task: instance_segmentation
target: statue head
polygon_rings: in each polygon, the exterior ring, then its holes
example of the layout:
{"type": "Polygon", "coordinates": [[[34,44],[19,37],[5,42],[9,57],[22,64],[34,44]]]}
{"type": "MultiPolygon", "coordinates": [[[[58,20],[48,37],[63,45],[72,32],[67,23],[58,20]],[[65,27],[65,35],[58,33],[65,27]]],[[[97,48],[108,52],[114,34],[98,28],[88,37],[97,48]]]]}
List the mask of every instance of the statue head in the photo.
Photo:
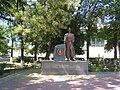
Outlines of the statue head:
{"type": "Polygon", "coordinates": [[[68,31],[70,34],[71,32],[71,28],[69,26],[68,31]]]}

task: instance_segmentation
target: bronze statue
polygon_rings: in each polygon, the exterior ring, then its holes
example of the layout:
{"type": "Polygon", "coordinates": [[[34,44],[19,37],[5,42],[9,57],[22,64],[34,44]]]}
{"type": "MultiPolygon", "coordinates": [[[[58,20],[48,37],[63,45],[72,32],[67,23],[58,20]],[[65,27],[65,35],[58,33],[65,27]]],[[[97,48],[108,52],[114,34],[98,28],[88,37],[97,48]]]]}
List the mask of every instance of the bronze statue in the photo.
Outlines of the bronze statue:
{"type": "Polygon", "coordinates": [[[74,60],[75,54],[75,52],[73,44],[75,40],[74,34],[72,33],[71,32],[71,28],[69,28],[69,32],[64,35],[64,41],[66,49],[66,56],[67,60],[74,60]]]}

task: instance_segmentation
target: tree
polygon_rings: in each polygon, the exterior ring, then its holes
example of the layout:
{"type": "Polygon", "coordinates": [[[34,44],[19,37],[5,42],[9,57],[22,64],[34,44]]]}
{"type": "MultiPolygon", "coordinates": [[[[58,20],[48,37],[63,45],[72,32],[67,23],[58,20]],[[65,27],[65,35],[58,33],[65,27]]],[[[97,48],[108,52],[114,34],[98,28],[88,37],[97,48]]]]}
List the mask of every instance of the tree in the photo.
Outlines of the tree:
{"type": "Polygon", "coordinates": [[[82,25],[84,21],[83,22],[83,17],[82,16],[78,11],[77,14],[73,15],[70,26],[72,29],[73,34],[74,32],[75,37],[75,41],[74,45],[75,49],[75,52],[77,55],[84,54],[84,51],[82,49],[84,45],[84,42],[85,38],[84,34],[80,29],[80,28],[82,25]]]}
{"type": "Polygon", "coordinates": [[[23,0],[17,0],[16,3],[16,8],[14,8],[12,9],[14,14],[13,14],[15,18],[15,22],[14,20],[15,24],[15,28],[18,34],[18,36],[21,41],[21,62],[23,62],[24,58],[24,37],[26,33],[25,32],[26,28],[26,24],[24,22],[25,16],[24,18],[25,5],[27,5],[27,2],[23,0]]]}
{"type": "Polygon", "coordinates": [[[81,16],[82,14],[83,20],[83,24],[80,26],[85,29],[86,34],[86,38],[87,46],[86,44],[87,48],[86,46],[87,50],[87,61],[89,58],[89,52],[90,40],[92,37],[93,35],[94,37],[94,31],[95,33],[97,29],[97,25],[98,17],[102,14],[100,14],[102,6],[100,1],[98,0],[83,0],[80,7],[79,8],[81,16]]]}
{"type": "Polygon", "coordinates": [[[27,8],[26,16],[24,17],[27,17],[25,21],[26,23],[27,21],[27,25],[30,30],[30,41],[31,39],[33,44],[35,44],[35,42],[37,42],[37,46],[36,48],[38,47],[43,48],[39,51],[46,52],[46,59],[49,59],[49,54],[50,56],[51,51],[54,46],[53,46],[55,42],[56,37],[60,37],[56,35],[58,35],[62,32],[60,31],[66,29],[68,24],[70,23],[71,15],[72,15],[71,13],[72,7],[68,1],[64,1],[58,0],[60,1],[50,0],[40,0],[39,3],[34,3],[32,4],[28,7],[27,8]]]}
{"type": "MultiPolygon", "coordinates": [[[[115,0],[114,2],[113,0],[113,3],[111,7],[112,8],[114,9],[110,11],[112,12],[110,13],[112,17],[112,19],[110,27],[111,28],[114,30],[114,34],[113,32],[114,36],[113,45],[115,46],[113,46],[116,51],[117,52],[117,44],[118,44],[119,52],[119,59],[120,57],[120,43],[119,45],[118,42],[119,42],[120,38],[120,24],[119,26],[120,22],[120,15],[119,17],[120,12],[118,11],[120,8],[120,1],[119,0],[115,0]]],[[[115,59],[117,59],[117,53],[115,54],[115,59]]]]}
{"type": "MultiPolygon", "coordinates": [[[[105,0],[107,1],[103,1],[102,4],[104,5],[103,10],[101,17],[102,17],[101,19],[104,26],[105,26],[104,29],[103,29],[99,32],[104,35],[101,35],[102,38],[103,36],[106,41],[107,39],[107,45],[106,43],[105,48],[108,52],[109,51],[114,48],[114,59],[117,59],[117,43],[119,47],[118,40],[119,42],[119,35],[120,35],[119,31],[120,17],[119,18],[120,11],[119,13],[120,6],[119,8],[120,3],[119,0],[105,0]]],[[[120,56],[120,51],[119,54],[120,56]]]]}
{"type": "Polygon", "coordinates": [[[5,28],[3,27],[5,26],[0,26],[0,52],[3,53],[8,53],[8,51],[7,51],[9,47],[8,47],[7,43],[8,43],[7,37],[7,33],[5,28]]]}
{"type": "MultiPolygon", "coordinates": [[[[14,19],[13,21],[13,12],[14,14],[13,9],[15,5],[15,1],[11,0],[6,0],[8,1],[2,0],[0,2],[0,21],[1,19],[3,24],[4,23],[8,22],[6,23],[13,23],[14,19]]],[[[6,29],[5,33],[7,34],[7,38],[8,40],[10,35],[11,31],[10,29],[10,33],[8,29],[10,28],[8,27],[10,25],[11,24],[7,24],[9,25],[7,26],[8,25],[4,25],[4,26],[6,29]]],[[[13,47],[11,48],[10,46],[9,49],[11,49],[11,57],[13,57],[13,47]]],[[[13,39],[12,41],[12,47],[13,45],[13,39]]],[[[6,46],[8,47],[7,43],[6,46]]],[[[7,47],[6,50],[8,49],[7,47]]],[[[11,27],[12,26],[10,26],[10,27],[11,27]]]]}
{"type": "MultiPolygon", "coordinates": [[[[8,1],[1,0],[0,2],[1,4],[0,5],[1,9],[0,14],[0,19],[5,20],[7,20],[8,23],[12,23],[11,27],[9,28],[13,28],[15,25],[15,29],[19,31],[17,31],[18,35],[17,33],[18,36],[21,40],[21,56],[23,61],[24,53],[24,46],[23,44],[24,40],[23,42],[22,30],[26,28],[24,28],[23,27],[21,31],[21,26],[23,26],[24,25],[22,21],[22,17],[21,19],[20,15],[24,14],[21,12],[25,10],[25,6],[27,2],[25,1],[27,0],[14,0],[16,1],[12,0],[6,0],[8,1]]],[[[12,51],[13,47],[13,41],[14,34],[13,34],[10,32],[9,34],[13,35],[12,37],[11,35],[12,40],[11,38],[12,42],[11,55],[12,58],[13,54],[13,49],[12,51]]],[[[12,30],[13,31],[16,33],[16,31],[12,30]]]]}

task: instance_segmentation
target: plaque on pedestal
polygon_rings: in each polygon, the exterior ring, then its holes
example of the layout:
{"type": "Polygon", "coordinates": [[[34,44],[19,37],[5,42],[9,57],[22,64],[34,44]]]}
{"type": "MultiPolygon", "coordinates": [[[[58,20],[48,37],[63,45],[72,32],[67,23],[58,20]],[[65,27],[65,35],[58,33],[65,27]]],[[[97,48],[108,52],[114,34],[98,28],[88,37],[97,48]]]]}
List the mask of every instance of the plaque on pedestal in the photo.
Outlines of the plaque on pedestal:
{"type": "Polygon", "coordinates": [[[58,44],[60,45],[56,45],[54,51],[54,61],[65,61],[65,44],[58,44]]]}

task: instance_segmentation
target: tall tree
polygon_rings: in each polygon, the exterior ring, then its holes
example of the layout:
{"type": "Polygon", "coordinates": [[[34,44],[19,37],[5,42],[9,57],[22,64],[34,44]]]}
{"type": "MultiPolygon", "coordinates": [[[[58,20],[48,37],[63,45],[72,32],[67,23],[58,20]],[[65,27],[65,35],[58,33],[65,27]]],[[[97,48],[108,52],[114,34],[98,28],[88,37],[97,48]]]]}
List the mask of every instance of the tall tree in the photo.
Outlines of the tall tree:
{"type": "Polygon", "coordinates": [[[90,40],[93,35],[93,33],[96,29],[97,31],[97,20],[99,19],[97,19],[100,15],[99,16],[100,12],[101,8],[102,8],[101,1],[97,0],[83,0],[79,9],[80,9],[80,12],[82,16],[84,21],[82,26],[81,27],[87,30],[85,31],[86,33],[86,38],[87,46],[86,44],[87,52],[87,59],[89,59],[89,52],[90,40]]]}
{"type": "MultiPolygon", "coordinates": [[[[49,56],[53,47],[55,46],[53,46],[55,42],[54,38],[55,40],[58,34],[59,36],[59,33],[64,29],[68,27],[66,26],[70,23],[71,15],[72,15],[71,12],[73,6],[72,4],[74,3],[70,3],[69,0],[65,1],[57,0],[59,1],[51,0],[40,0],[39,3],[34,3],[28,7],[26,8],[28,9],[26,13],[26,17],[27,17],[26,21],[28,25],[28,27],[30,30],[31,40],[34,42],[34,41],[38,43],[37,46],[37,47],[41,47],[42,52],[45,51],[46,53],[46,59],[49,59],[49,56]],[[27,13],[28,12],[30,13],[27,13]],[[43,48],[44,47],[46,48],[43,48]]],[[[36,43],[32,43],[34,44],[36,43]]]]}
{"type": "Polygon", "coordinates": [[[3,27],[5,26],[0,26],[0,52],[3,53],[7,53],[8,47],[7,42],[8,44],[7,37],[7,33],[5,28],[3,27]]]}
{"type": "Polygon", "coordinates": [[[16,0],[16,5],[15,3],[16,7],[16,9],[14,8],[13,12],[14,10],[15,21],[15,29],[16,29],[18,33],[18,37],[20,38],[21,42],[21,62],[23,62],[24,58],[24,37],[26,28],[25,30],[26,26],[26,24],[24,22],[25,16],[24,18],[25,5],[28,3],[24,0],[16,0]]]}
{"type": "MultiPolygon", "coordinates": [[[[119,13],[120,15],[119,8],[120,10],[119,4],[120,6],[120,1],[118,0],[105,0],[107,1],[102,1],[103,6],[104,4],[102,15],[101,14],[102,18],[101,17],[103,24],[105,27],[102,31],[101,29],[101,32],[103,35],[101,36],[102,38],[104,34],[104,36],[104,40],[105,39],[107,40],[107,44],[105,45],[105,49],[109,51],[114,48],[114,59],[117,59],[117,45],[119,49],[119,43],[118,45],[119,39],[120,32],[119,34],[120,29],[119,28],[120,20],[119,13]]],[[[120,56],[120,51],[119,54],[120,56]]]]}
{"type": "MultiPolygon", "coordinates": [[[[119,26],[120,22],[120,14],[119,16],[120,12],[119,13],[120,5],[120,1],[119,0],[115,0],[114,2],[113,0],[113,3],[111,7],[112,8],[114,8],[110,11],[112,12],[110,13],[112,17],[112,19],[111,23],[110,28],[114,29],[114,39],[113,43],[114,47],[114,50],[117,52],[117,45],[118,42],[118,48],[120,50],[120,42],[119,44],[118,41],[119,43],[120,37],[120,24],[119,26]]],[[[117,58],[117,53],[115,55],[116,55],[115,58],[116,60],[117,58]]],[[[119,59],[120,57],[120,51],[119,52],[119,59]]]]}

